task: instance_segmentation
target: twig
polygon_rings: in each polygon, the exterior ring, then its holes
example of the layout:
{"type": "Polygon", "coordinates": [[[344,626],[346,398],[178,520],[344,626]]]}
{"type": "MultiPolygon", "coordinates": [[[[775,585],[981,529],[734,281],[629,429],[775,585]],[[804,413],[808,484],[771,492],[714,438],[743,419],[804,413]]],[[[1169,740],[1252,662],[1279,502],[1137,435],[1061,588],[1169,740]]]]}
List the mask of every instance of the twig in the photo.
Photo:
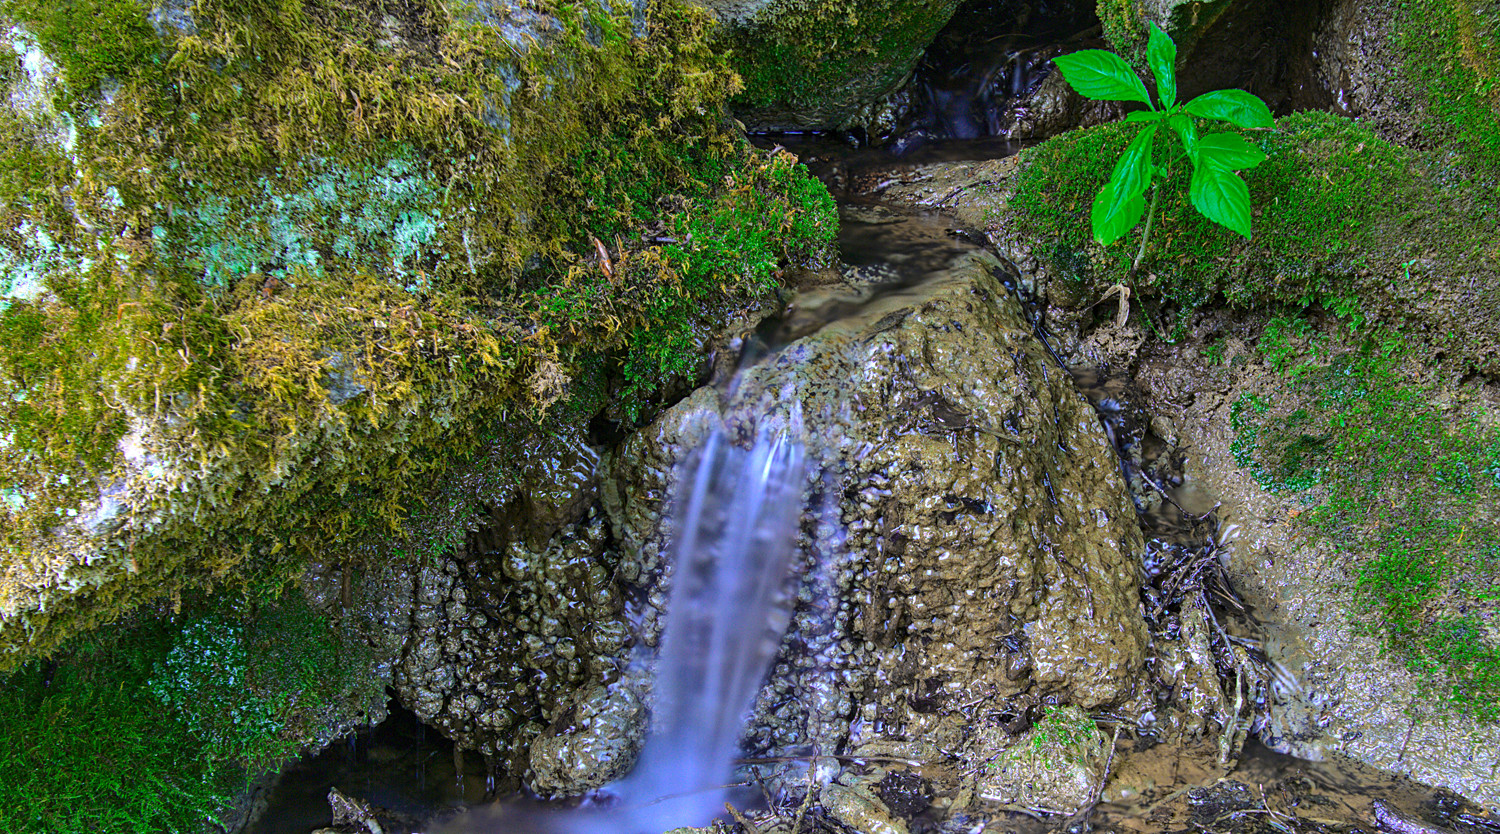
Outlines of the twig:
{"type": "Polygon", "coordinates": [[[726,802],[724,806],[727,811],[735,820],[740,825],[750,834],[761,834],[760,829],[754,823],[744,816],[731,804],[726,802]]]}

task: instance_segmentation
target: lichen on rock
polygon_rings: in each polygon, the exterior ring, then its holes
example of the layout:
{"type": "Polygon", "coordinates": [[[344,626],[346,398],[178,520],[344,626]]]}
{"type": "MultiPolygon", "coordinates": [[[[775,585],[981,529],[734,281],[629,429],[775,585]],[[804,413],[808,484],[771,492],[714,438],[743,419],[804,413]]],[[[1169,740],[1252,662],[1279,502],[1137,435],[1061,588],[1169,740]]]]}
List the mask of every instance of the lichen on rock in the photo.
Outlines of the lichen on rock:
{"type": "Polygon", "coordinates": [[[288,565],[403,524],[430,471],[471,456],[495,420],[539,418],[597,368],[628,378],[626,410],[634,415],[667,375],[691,372],[706,323],[776,287],[783,266],[823,257],[836,225],[828,195],[786,156],[754,153],[725,126],[724,104],[735,83],[726,62],[707,45],[708,15],[675,2],[614,10],[595,3],[500,4],[199,2],[189,7],[103,0],[61,6],[18,0],[0,8],[7,25],[5,155],[0,165],[0,257],[6,297],[0,316],[0,472],[5,552],[0,592],[0,637],[7,666],[170,589],[234,581],[248,562],[288,565]],[[105,35],[90,34],[99,15],[122,23],[105,35]]]}

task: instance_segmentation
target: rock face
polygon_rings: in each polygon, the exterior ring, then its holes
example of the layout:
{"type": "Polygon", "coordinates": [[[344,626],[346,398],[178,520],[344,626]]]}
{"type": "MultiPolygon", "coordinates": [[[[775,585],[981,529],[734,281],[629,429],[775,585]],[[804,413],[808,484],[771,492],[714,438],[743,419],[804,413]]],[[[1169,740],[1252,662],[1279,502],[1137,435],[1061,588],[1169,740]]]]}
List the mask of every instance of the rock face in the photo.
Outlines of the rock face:
{"type": "Polygon", "coordinates": [[[12,63],[0,76],[0,138],[26,153],[0,159],[9,188],[0,200],[0,668],[7,668],[167,593],[236,582],[248,561],[289,563],[348,554],[351,532],[405,523],[439,473],[473,453],[492,424],[558,414],[625,364],[641,399],[675,368],[692,367],[695,333],[740,304],[774,291],[783,266],[823,256],[837,221],[828,196],[782,153],[776,172],[736,137],[723,118],[734,74],[709,44],[710,14],[690,5],[581,2],[537,8],[506,1],[353,5],[108,2],[109,24],[92,5],[10,4],[0,14],[0,48],[12,63]],[[792,223],[771,237],[760,226],[767,215],[792,223]]]}
{"type": "Polygon", "coordinates": [[[752,129],[769,130],[804,129],[842,129],[872,121],[880,98],[894,92],[919,60],[924,50],[961,5],[957,0],[710,0],[705,4],[718,13],[727,27],[726,37],[746,86],[737,103],[741,116],[752,129]]]}
{"type": "Polygon", "coordinates": [[[908,290],[879,297],[743,373],[728,392],[704,388],[632,437],[607,459],[603,498],[624,550],[621,574],[646,576],[660,567],[664,538],[659,504],[673,486],[673,468],[716,421],[744,440],[771,426],[790,432],[824,468],[811,488],[813,514],[803,529],[806,562],[793,622],[749,730],[750,748],[767,755],[794,754],[811,743],[819,749],[896,753],[938,762],[952,753],[969,765],[989,760],[1011,736],[1000,730],[979,738],[977,728],[1017,722],[1044,700],[1091,708],[1130,700],[1145,658],[1147,634],[1139,613],[1138,553],[1143,543],[1113,452],[1093,412],[1031,334],[1017,304],[997,279],[1000,263],[974,252],[908,290]]]}
{"type": "Polygon", "coordinates": [[[1265,643],[1268,656],[1298,682],[1296,687],[1279,686],[1270,706],[1270,722],[1262,737],[1272,747],[1313,761],[1340,754],[1428,784],[1448,787],[1492,807],[1500,806],[1500,727],[1451,713],[1422,692],[1422,680],[1384,647],[1378,636],[1364,632],[1353,619],[1355,577],[1346,557],[1338,557],[1327,543],[1298,532],[1292,518],[1304,509],[1296,496],[1267,492],[1235,459],[1230,447],[1236,436],[1229,413],[1242,392],[1257,390],[1271,371],[1251,365],[1233,368],[1207,363],[1198,349],[1198,333],[1190,333],[1182,346],[1160,347],[1144,355],[1135,377],[1149,397],[1149,409],[1171,420],[1188,455],[1190,477],[1224,501],[1220,514],[1225,523],[1240,525],[1242,534],[1232,547],[1231,575],[1248,602],[1273,626],[1265,643]]]}

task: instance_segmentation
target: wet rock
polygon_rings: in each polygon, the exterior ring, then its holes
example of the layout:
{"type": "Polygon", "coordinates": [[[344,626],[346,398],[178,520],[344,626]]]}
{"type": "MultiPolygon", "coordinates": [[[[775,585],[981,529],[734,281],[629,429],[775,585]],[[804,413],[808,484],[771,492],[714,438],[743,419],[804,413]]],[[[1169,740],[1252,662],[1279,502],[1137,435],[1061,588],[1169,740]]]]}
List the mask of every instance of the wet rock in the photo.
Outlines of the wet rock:
{"type": "Polygon", "coordinates": [[[1060,73],[1054,72],[1048,75],[1033,93],[1016,103],[1006,115],[1007,127],[1000,133],[1010,139],[1045,139],[1071,129],[1096,125],[1122,118],[1124,114],[1123,108],[1117,102],[1103,102],[1086,99],[1075,92],[1060,73]]]}
{"type": "MultiPolygon", "coordinates": [[[[1010,746],[982,763],[975,778],[974,795],[981,802],[1051,814],[1070,815],[1088,806],[1097,799],[1105,778],[1111,742],[1083,712],[1075,708],[1059,708],[1018,738],[1001,742],[1010,746]]],[[[981,733],[976,738],[976,745],[987,750],[993,746],[981,733]]]]}
{"type": "Polygon", "coordinates": [[[904,822],[894,817],[878,796],[862,785],[851,787],[836,783],[832,783],[822,787],[819,793],[819,802],[826,813],[839,824],[859,834],[907,834],[908,828],[904,822]]]}
{"type": "MultiPolygon", "coordinates": [[[[1422,693],[1423,681],[1353,618],[1355,578],[1346,559],[1325,542],[1301,534],[1290,518],[1304,510],[1294,495],[1267,492],[1248,471],[1234,464],[1231,408],[1242,394],[1259,392],[1271,370],[1241,363],[1233,374],[1203,357],[1197,328],[1177,345],[1161,346],[1142,357],[1135,379],[1147,396],[1147,408],[1172,419],[1185,445],[1197,451],[1188,460],[1188,478],[1222,499],[1221,520],[1240,526],[1241,536],[1232,544],[1229,571],[1236,587],[1267,625],[1263,650],[1279,670],[1269,706],[1269,723],[1260,738],[1272,749],[1314,761],[1343,756],[1432,785],[1446,786],[1492,807],[1500,806],[1500,728],[1445,711],[1422,693]],[[1223,391],[1222,395],[1184,399],[1177,394],[1184,384],[1201,391],[1223,391]]],[[[1218,319],[1205,316],[1196,326],[1207,327],[1218,319]]]]}
{"type": "Polygon", "coordinates": [[[842,130],[880,122],[892,103],[882,100],[896,92],[928,45],[961,5],[957,0],[704,0],[726,26],[726,39],[734,51],[737,68],[747,83],[740,100],[739,114],[751,130],[765,131],[817,129],[842,130]]]}
{"type": "Polygon", "coordinates": [[[467,548],[420,572],[413,615],[414,631],[394,675],[397,692],[417,716],[463,746],[497,758],[515,775],[528,771],[531,741],[561,717],[581,687],[614,682],[621,667],[630,629],[621,621],[622,601],[607,564],[603,518],[596,516],[563,529],[542,550],[531,550],[519,539],[500,552],[478,552],[467,548]]]}
{"type": "Polygon", "coordinates": [[[332,815],[332,821],[335,828],[352,829],[367,831],[371,834],[384,834],[383,829],[375,817],[375,811],[369,803],[345,795],[336,788],[330,788],[328,799],[332,815]]]}
{"type": "Polygon", "coordinates": [[[1132,699],[1147,647],[1134,556],[1143,546],[1118,465],[1095,415],[1032,335],[1019,307],[995,276],[1002,266],[990,256],[969,253],[914,288],[881,296],[744,373],[729,393],[703,388],[626,441],[605,462],[605,505],[627,551],[622,561],[642,573],[657,569],[666,535],[658,507],[672,488],[673,467],[716,421],[744,440],[769,427],[781,427],[803,442],[825,468],[809,489],[813,514],[802,530],[805,562],[792,623],[747,735],[752,749],[768,755],[793,754],[811,744],[827,749],[897,746],[918,759],[941,760],[946,749],[978,762],[995,754],[1002,742],[965,748],[975,728],[993,715],[1023,713],[1042,696],[1090,708],[1132,699]],[[1026,656],[1003,662],[1007,644],[1026,656]]]}
{"type": "Polygon", "coordinates": [[[579,693],[553,724],[530,746],[531,788],[542,795],[575,795],[600,787],[625,775],[635,763],[644,739],[646,708],[639,689],[632,684],[621,682],[608,687],[598,686],[579,693]]]}

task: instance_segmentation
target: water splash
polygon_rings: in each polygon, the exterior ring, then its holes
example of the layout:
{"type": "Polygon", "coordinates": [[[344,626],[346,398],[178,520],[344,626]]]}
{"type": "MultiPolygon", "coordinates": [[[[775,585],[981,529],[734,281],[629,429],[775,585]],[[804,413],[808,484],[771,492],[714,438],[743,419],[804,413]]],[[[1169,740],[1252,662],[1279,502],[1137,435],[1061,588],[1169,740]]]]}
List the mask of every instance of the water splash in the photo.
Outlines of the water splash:
{"type": "Polygon", "coordinates": [[[526,813],[510,809],[470,815],[446,832],[530,831],[563,834],[656,834],[680,826],[704,826],[723,812],[729,775],[747,715],[788,622],[787,602],[780,598],[797,546],[807,475],[805,450],[783,432],[763,432],[748,449],[740,448],[718,426],[683,466],[678,496],[670,516],[671,587],[653,694],[655,703],[653,727],[634,772],[608,790],[615,797],[609,808],[591,807],[568,813],[526,813]]]}

